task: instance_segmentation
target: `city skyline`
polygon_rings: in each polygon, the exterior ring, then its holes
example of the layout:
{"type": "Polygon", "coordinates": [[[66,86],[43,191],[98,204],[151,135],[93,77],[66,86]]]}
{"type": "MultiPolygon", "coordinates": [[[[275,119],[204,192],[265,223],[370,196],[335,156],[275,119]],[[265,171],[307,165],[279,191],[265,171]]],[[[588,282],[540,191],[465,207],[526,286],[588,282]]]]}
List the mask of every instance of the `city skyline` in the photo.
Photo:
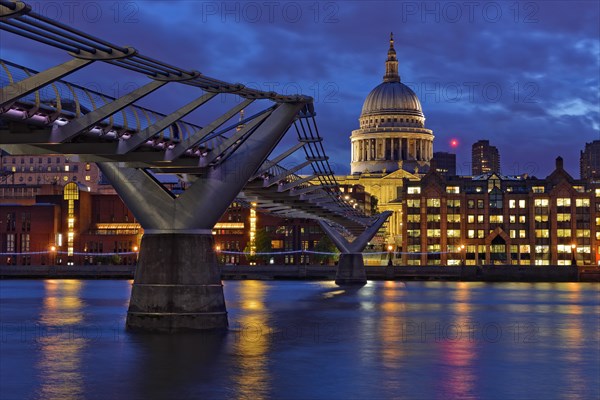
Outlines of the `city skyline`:
{"type": "MultiPolygon", "coordinates": [[[[389,31],[395,32],[401,81],[413,89],[422,103],[427,126],[435,132],[434,151],[451,151],[457,153],[457,173],[468,174],[470,170],[470,145],[478,140],[489,139],[502,153],[502,172],[508,175],[525,173],[542,177],[552,170],[552,159],[560,154],[565,160],[565,168],[572,176],[578,176],[579,151],[599,135],[598,88],[599,47],[598,40],[598,6],[595,2],[509,3],[489,2],[468,6],[462,3],[379,2],[375,8],[361,2],[284,3],[190,2],[139,2],[109,3],[86,2],[69,5],[55,2],[33,4],[35,11],[114,41],[133,46],[155,58],[226,80],[238,81],[252,87],[286,93],[301,92],[314,97],[318,124],[334,169],[339,174],[349,173],[350,159],[350,132],[357,127],[362,103],[371,89],[382,81],[389,31]],[[369,30],[355,29],[362,24],[369,25],[369,30]]],[[[66,60],[66,53],[42,50],[44,57],[30,56],[40,46],[32,42],[3,40],[3,57],[35,69],[43,69],[66,60]]],[[[129,91],[131,82],[140,83],[144,79],[132,73],[116,83],[112,75],[81,72],[72,76],[75,83],[93,82],[99,90],[110,95],[129,91]]],[[[162,95],[141,102],[153,108],[176,101],[179,86],[166,88],[162,95]]],[[[4,31],[5,38],[13,37],[4,31]]]]}

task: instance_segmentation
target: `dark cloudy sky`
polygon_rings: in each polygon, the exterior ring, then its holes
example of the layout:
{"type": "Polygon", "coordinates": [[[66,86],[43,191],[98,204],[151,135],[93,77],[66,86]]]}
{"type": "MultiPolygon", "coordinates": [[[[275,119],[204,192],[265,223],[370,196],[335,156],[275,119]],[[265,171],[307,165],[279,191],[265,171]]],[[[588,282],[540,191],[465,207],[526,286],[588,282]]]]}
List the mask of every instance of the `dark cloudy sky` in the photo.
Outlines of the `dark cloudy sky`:
{"type": "MultiPolygon", "coordinates": [[[[59,2],[32,2],[35,10],[117,43],[131,45],[147,55],[212,76],[268,90],[290,93],[299,91],[314,97],[320,131],[325,138],[325,146],[337,173],[348,173],[350,153],[349,135],[357,126],[363,100],[372,88],[382,82],[389,32],[394,31],[402,81],[413,89],[421,99],[428,129],[434,129],[434,151],[448,151],[450,139],[457,139],[459,172],[470,173],[470,144],[479,139],[488,139],[500,149],[503,174],[529,173],[543,177],[552,170],[556,155],[562,155],[569,172],[578,178],[579,152],[586,143],[600,138],[599,78],[600,74],[600,10],[598,1],[518,1],[430,2],[396,1],[267,1],[247,2],[185,1],[59,2]]],[[[37,69],[44,68],[67,59],[61,51],[31,45],[29,41],[1,32],[1,57],[37,69]]],[[[112,73],[75,76],[80,81],[93,79],[98,89],[110,93],[124,88],[113,68],[112,73]]],[[[178,94],[174,88],[151,104],[159,109],[178,94]]]]}

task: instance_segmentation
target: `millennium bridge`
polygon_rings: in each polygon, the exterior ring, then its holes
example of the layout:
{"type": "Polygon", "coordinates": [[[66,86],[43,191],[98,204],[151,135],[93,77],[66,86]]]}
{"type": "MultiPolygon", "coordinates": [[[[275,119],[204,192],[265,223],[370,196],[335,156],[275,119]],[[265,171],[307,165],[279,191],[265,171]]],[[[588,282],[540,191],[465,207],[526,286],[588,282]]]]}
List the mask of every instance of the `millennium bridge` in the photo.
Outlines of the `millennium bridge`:
{"type": "Polygon", "coordinates": [[[0,147],[11,155],[64,154],[77,161],[96,163],[144,229],[127,318],[127,327],[136,330],[171,332],[182,330],[220,329],[228,326],[226,307],[211,230],[234,199],[239,198],[256,203],[260,210],[282,216],[316,219],[341,252],[336,277],[337,285],[364,284],[366,280],[362,251],[389,217],[389,212],[370,217],[344,201],[325,152],[316,122],[313,98],[302,95],[288,95],[263,91],[224,81],[147,56],[137,49],[112,43],[36,13],[25,2],[0,0],[0,29],[18,41],[34,41],[52,51],[63,51],[66,61],[43,71],[36,71],[6,59],[0,59],[0,147]],[[148,81],[126,94],[114,97],[65,80],[67,76],[83,69],[90,70],[100,63],[109,65],[114,76],[133,73],[148,81]],[[195,93],[195,98],[174,111],[160,112],[139,105],[140,100],[166,86],[195,93]],[[156,178],[161,174],[172,174],[187,182],[188,189],[176,196],[156,178]],[[196,124],[185,118],[199,110],[208,123],[196,124]],[[304,161],[296,165],[283,167],[281,162],[299,154],[304,161]],[[234,106],[217,113],[216,101],[234,106]],[[274,155],[285,136],[289,147],[274,155]],[[242,110],[253,110],[248,117],[235,121],[242,110]],[[307,176],[297,174],[307,167],[312,173],[307,176]]]}

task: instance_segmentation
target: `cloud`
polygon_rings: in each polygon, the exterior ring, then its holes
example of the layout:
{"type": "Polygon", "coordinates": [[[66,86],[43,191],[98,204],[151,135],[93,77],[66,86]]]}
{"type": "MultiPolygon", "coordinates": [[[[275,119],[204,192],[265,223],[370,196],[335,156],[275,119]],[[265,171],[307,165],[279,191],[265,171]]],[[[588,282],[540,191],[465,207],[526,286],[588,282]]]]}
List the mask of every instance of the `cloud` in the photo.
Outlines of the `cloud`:
{"type": "MultiPolygon", "coordinates": [[[[499,147],[505,170],[527,162],[538,165],[541,176],[553,169],[554,155],[563,154],[568,171],[578,176],[578,152],[588,142],[598,138],[600,122],[599,79],[600,62],[599,19],[600,7],[597,2],[416,2],[409,1],[286,2],[137,1],[117,3],[79,2],[73,13],[63,7],[59,15],[43,2],[36,3],[40,12],[51,13],[87,32],[118,44],[130,44],[146,55],[225,80],[240,82],[265,90],[298,91],[314,97],[319,127],[332,163],[348,166],[350,152],[349,135],[357,126],[362,103],[369,91],[382,81],[389,32],[394,31],[402,79],[420,96],[428,125],[436,135],[434,150],[450,150],[447,144],[450,137],[459,137],[461,145],[457,151],[459,164],[470,163],[470,144],[479,139],[489,139],[499,147]],[[94,7],[101,7],[100,18],[95,18],[94,7]]],[[[1,32],[1,57],[37,69],[47,68],[69,59],[65,53],[1,32]]],[[[98,80],[109,90],[116,81],[140,81],[139,77],[119,70],[96,68],[76,74],[77,81],[98,80]]],[[[190,93],[180,95],[175,86],[169,86],[164,95],[148,98],[145,105],[158,109],[172,109],[190,93]]]]}

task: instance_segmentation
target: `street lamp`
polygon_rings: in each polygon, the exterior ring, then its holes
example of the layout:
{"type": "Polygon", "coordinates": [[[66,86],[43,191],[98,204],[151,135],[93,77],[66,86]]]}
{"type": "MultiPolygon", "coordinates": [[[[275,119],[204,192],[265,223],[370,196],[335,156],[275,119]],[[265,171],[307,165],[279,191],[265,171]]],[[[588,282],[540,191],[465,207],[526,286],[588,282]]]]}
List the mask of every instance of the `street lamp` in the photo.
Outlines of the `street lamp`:
{"type": "Polygon", "coordinates": [[[139,252],[139,247],[136,245],[134,245],[132,249],[135,253],[135,263],[137,264],[139,256],[138,250],[139,252]]]}
{"type": "Polygon", "coordinates": [[[466,262],[466,256],[465,245],[463,244],[460,245],[461,255],[461,265],[463,265],[464,266],[466,262]]]}
{"type": "Polygon", "coordinates": [[[217,258],[217,262],[223,263],[222,262],[224,261],[221,258],[221,247],[220,245],[216,245],[215,248],[215,250],[217,258]]]}
{"type": "Polygon", "coordinates": [[[50,251],[51,265],[54,266],[56,262],[56,245],[55,247],[54,245],[50,247],[50,251]]]}
{"type": "Polygon", "coordinates": [[[389,254],[388,261],[388,267],[392,267],[393,266],[392,257],[392,253],[393,247],[390,243],[387,247],[388,253],[389,254]]]}
{"type": "Polygon", "coordinates": [[[577,247],[575,243],[571,244],[571,252],[572,256],[571,261],[571,265],[575,266],[577,265],[576,258],[576,247],[577,247]]]}

